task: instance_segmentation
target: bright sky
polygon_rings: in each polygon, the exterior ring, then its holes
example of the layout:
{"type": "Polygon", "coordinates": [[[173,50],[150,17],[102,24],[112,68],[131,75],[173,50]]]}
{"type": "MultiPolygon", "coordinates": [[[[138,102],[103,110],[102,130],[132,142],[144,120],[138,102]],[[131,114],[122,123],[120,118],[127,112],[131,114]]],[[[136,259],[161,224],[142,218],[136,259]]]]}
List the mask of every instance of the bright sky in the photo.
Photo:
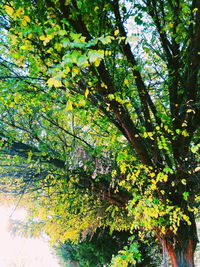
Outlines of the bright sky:
{"type": "MultiPolygon", "coordinates": [[[[12,213],[12,209],[3,207],[0,207],[0,267],[58,267],[62,266],[58,264],[58,260],[54,257],[47,243],[40,239],[33,239],[29,238],[15,237],[8,232],[8,227],[9,217],[12,213]]],[[[12,218],[15,219],[21,219],[25,216],[25,212],[22,210],[18,210],[13,213],[12,218]]]]}

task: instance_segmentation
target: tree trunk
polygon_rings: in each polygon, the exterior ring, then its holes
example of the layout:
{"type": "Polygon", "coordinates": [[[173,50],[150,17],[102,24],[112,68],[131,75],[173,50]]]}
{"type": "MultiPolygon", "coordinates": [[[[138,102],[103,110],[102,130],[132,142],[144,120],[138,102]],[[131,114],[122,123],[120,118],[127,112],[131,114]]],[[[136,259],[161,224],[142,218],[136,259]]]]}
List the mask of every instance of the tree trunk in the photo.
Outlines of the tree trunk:
{"type": "Polygon", "coordinates": [[[186,240],[185,240],[183,245],[182,247],[178,245],[174,247],[173,246],[172,244],[167,244],[167,251],[170,257],[171,261],[173,267],[194,267],[194,245],[192,240],[190,239],[186,240]]]}
{"type": "MultiPolygon", "coordinates": [[[[193,219],[192,224],[190,226],[182,223],[182,224],[176,234],[172,234],[172,233],[168,235],[164,238],[160,238],[160,240],[162,244],[163,252],[163,256],[165,257],[166,253],[166,251],[169,256],[171,261],[172,266],[175,267],[194,267],[194,254],[198,240],[197,236],[196,225],[193,217],[193,219]]],[[[167,267],[167,263],[166,258],[164,258],[164,266],[167,267]]]]}

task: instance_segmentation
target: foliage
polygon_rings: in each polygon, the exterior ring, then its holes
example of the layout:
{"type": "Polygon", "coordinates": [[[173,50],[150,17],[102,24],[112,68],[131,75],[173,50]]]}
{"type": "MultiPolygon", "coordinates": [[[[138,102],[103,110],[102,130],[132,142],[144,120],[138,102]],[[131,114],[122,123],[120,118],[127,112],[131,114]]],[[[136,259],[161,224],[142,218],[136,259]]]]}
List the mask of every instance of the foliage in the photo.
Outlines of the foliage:
{"type": "MultiPolygon", "coordinates": [[[[159,251],[153,251],[152,246],[153,242],[149,245],[139,242],[139,244],[134,243],[133,237],[127,232],[120,232],[114,231],[111,236],[108,229],[99,229],[91,236],[87,236],[85,240],[80,241],[78,244],[74,244],[68,241],[63,244],[61,244],[56,248],[57,254],[60,257],[63,264],[69,264],[69,260],[72,262],[77,262],[81,266],[110,266],[111,259],[115,254],[116,258],[112,260],[116,263],[118,256],[116,256],[119,250],[124,251],[124,248],[127,252],[127,246],[131,245],[132,251],[135,251],[139,256],[138,246],[141,254],[142,251],[142,259],[140,256],[140,263],[136,264],[136,266],[146,266],[153,267],[158,266],[160,260],[159,255],[159,251]]],[[[131,260],[137,257],[131,255],[131,260]]],[[[123,264],[119,265],[118,266],[126,266],[123,264]]],[[[125,264],[128,261],[124,261],[125,264]]]]}
{"type": "MultiPolygon", "coordinates": [[[[59,239],[63,242],[69,239],[78,242],[81,236],[100,227],[109,227],[112,231],[116,231],[139,229],[141,238],[146,233],[154,234],[166,250],[172,249],[185,260],[185,254],[189,253],[189,243],[195,251],[197,240],[195,218],[197,211],[199,196],[199,135],[198,122],[200,110],[199,102],[200,26],[200,10],[199,1],[172,0],[164,1],[145,0],[121,1],[80,0],[4,1],[0,3],[1,10],[0,69],[0,114],[1,171],[2,175],[1,191],[5,193],[24,194],[24,203],[42,220],[45,230],[51,235],[54,242],[59,239]]],[[[130,255],[130,250],[135,248],[129,247],[124,255],[130,255]]]]}
{"type": "Polygon", "coordinates": [[[117,255],[118,249],[123,248],[123,244],[127,243],[128,236],[131,234],[123,232],[114,232],[113,235],[110,235],[108,229],[106,230],[99,230],[91,236],[87,236],[85,240],[80,241],[78,244],[74,244],[69,241],[59,245],[57,249],[57,253],[62,258],[64,263],[70,260],[73,261],[78,262],[80,266],[102,266],[110,263],[113,254],[117,255]]]}

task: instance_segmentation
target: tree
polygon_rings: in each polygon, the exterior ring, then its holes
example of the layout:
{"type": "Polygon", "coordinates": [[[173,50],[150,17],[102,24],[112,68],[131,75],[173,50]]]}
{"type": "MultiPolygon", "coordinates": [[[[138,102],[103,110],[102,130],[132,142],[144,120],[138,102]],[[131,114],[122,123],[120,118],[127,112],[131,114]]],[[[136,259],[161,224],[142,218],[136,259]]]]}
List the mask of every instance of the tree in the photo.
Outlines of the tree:
{"type": "MultiPolygon", "coordinates": [[[[119,232],[115,231],[111,236],[108,229],[99,229],[95,234],[91,236],[87,236],[85,240],[80,242],[76,245],[68,241],[56,247],[57,254],[62,260],[63,263],[69,262],[70,259],[73,262],[78,262],[80,266],[109,266],[112,256],[117,255],[118,251],[123,249],[123,247],[129,243],[131,243],[129,239],[131,234],[128,232],[119,232]]],[[[133,266],[139,267],[146,266],[153,267],[158,266],[161,260],[159,257],[159,252],[152,249],[153,242],[150,247],[140,242],[140,252],[143,256],[140,263],[133,266]]]]}
{"type": "MultiPolygon", "coordinates": [[[[168,252],[173,266],[194,266],[193,257],[197,242],[195,216],[199,194],[198,139],[199,135],[198,124],[200,109],[199,105],[200,23],[200,0],[166,0],[121,1],[87,0],[65,0],[21,1],[1,1],[1,48],[2,55],[0,60],[1,96],[1,122],[0,131],[4,169],[8,160],[14,161],[13,169],[17,168],[19,158],[26,159],[30,173],[29,179],[19,175],[18,182],[21,188],[37,190],[41,193],[50,188],[50,198],[54,185],[67,195],[65,203],[69,208],[71,202],[71,215],[83,217],[86,225],[77,227],[77,234],[92,223],[93,229],[104,225],[116,230],[125,230],[138,229],[156,236],[162,246],[164,255],[168,252]],[[68,201],[68,195],[73,196],[74,201],[68,201]],[[91,212],[90,219],[87,215],[88,207],[91,212]]],[[[3,191],[10,190],[6,186],[6,182],[2,182],[3,191]]]]}

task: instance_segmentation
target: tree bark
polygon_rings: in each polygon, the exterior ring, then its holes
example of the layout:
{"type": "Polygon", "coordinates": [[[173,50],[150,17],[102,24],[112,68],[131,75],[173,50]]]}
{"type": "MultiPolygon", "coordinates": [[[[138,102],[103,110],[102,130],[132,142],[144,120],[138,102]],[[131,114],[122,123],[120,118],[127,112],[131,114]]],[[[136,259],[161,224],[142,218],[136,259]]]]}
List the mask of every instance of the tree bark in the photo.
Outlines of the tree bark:
{"type": "Polygon", "coordinates": [[[174,246],[170,243],[167,244],[167,250],[170,257],[171,261],[173,267],[194,267],[194,245],[192,240],[190,239],[186,240],[185,239],[184,245],[185,247],[178,246],[172,247],[174,246]]]}
{"type": "MultiPolygon", "coordinates": [[[[196,226],[194,217],[191,225],[182,224],[176,234],[173,234],[165,236],[165,238],[159,238],[162,245],[163,251],[163,255],[168,254],[171,261],[172,267],[194,267],[194,254],[198,240],[196,226]]],[[[166,259],[164,259],[165,265],[163,266],[167,267],[166,259]]],[[[190,220],[191,222],[191,217],[190,220]]]]}

